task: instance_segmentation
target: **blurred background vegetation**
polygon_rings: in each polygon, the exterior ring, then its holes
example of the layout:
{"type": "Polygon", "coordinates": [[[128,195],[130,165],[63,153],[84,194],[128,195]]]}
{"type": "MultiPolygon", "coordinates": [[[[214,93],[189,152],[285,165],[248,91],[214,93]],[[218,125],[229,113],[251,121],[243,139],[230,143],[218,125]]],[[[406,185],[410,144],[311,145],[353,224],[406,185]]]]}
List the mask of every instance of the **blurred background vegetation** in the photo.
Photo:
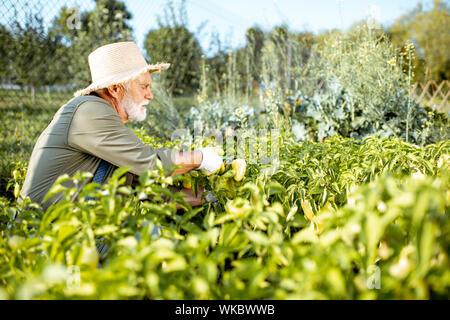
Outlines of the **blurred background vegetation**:
{"type": "MultiPolygon", "coordinates": [[[[81,11],[77,20],[72,7],[64,6],[48,26],[44,23],[45,5],[24,6],[7,25],[0,25],[0,80],[3,85],[8,84],[39,88],[46,86],[70,86],[74,88],[84,87],[91,81],[86,56],[93,50],[101,45],[115,41],[133,40],[141,44],[142,39],[133,39],[133,30],[130,24],[132,17],[124,2],[116,0],[95,0],[95,7],[90,11],[81,11]]],[[[149,30],[145,37],[144,44],[146,57],[150,62],[167,61],[173,65],[168,71],[162,74],[162,79],[170,93],[176,96],[194,95],[198,93],[201,86],[203,50],[199,43],[201,35],[201,28],[194,33],[189,30],[185,2],[168,1],[165,10],[158,15],[158,29],[149,30]]],[[[431,80],[439,82],[450,79],[450,57],[448,50],[450,43],[450,17],[448,4],[441,0],[435,0],[433,8],[426,11],[420,3],[415,9],[398,18],[393,25],[377,31],[385,33],[390,42],[397,48],[401,49],[408,40],[413,42],[417,49],[416,58],[413,63],[414,71],[413,82],[425,82],[431,80]]],[[[280,44],[288,38],[304,45],[301,56],[304,60],[309,58],[316,47],[344,32],[350,33],[362,23],[357,23],[348,31],[332,30],[315,35],[311,32],[293,32],[285,25],[276,27],[267,31],[255,26],[246,31],[246,45],[233,52],[233,66],[237,71],[236,78],[240,80],[236,88],[244,92],[249,84],[258,84],[260,80],[264,42],[268,40],[280,44]]],[[[206,58],[204,62],[207,67],[207,78],[212,91],[220,91],[226,86],[226,76],[229,66],[231,48],[213,37],[210,45],[215,48],[216,54],[206,58]]],[[[2,0],[2,6],[7,7],[11,0],[2,0]]],[[[283,50],[290,49],[279,47],[283,50]]]]}

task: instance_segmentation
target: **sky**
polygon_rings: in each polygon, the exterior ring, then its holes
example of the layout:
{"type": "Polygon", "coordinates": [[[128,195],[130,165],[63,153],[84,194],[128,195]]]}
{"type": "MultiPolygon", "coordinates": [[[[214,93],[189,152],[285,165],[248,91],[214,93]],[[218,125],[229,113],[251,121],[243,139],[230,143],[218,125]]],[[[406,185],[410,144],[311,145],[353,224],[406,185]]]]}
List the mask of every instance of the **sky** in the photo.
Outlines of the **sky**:
{"type": "MultiPolygon", "coordinates": [[[[202,46],[205,51],[210,41],[209,35],[213,30],[219,33],[222,41],[228,41],[234,48],[245,45],[245,31],[256,24],[268,31],[275,26],[286,23],[292,31],[311,31],[315,33],[334,28],[341,29],[347,29],[356,22],[372,17],[380,24],[386,26],[392,24],[398,17],[414,8],[420,2],[426,7],[432,6],[432,1],[423,0],[277,0],[187,0],[186,4],[190,30],[195,32],[200,25],[206,21],[206,25],[203,29],[203,36],[202,46]]],[[[146,1],[144,6],[143,0],[127,0],[126,3],[135,16],[134,28],[137,39],[143,39],[146,32],[151,28],[157,28],[156,15],[162,15],[166,0],[154,0],[146,1]]]]}
{"type": "MultiPolygon", "coordinates": [[[[315,33],[334,28],[347,30],[354,23],[370,17],[383,26],[388,26],[403,14],[413,9],[420,2],[427,8],[432,6],[433,0],[186,0],[186,5],[188,16],[188,27],[195,35],[201,25],[206,22],[200,34],[200,42],[207,56],[212,33],[217,32],[222,42],[229,44],[233,49],[245,45],[245,31],[256,24],[265,30],[269,30],[278,25],[287,24],[291,31],[311,31],[315,33]]],[[[122,0],[134,17],[130,23],[133,28],[136,42],[143,49],[144,36],[149,30],[157,28],[157,15],[162,16],[167,0],[122,0]]],[[[50,21],[59,11],[62,6],[77,7],[82,11],[92,9],[95,5],[94,1],[82,0],[0,0],[0,23],[4,23],[16,8],[20,13],[27,5],[32,7],[38,3],[44,4],[45,15],[46,21],[50,21]]],[[[178,4],[180,0],[174,1],[178,4]]]]}

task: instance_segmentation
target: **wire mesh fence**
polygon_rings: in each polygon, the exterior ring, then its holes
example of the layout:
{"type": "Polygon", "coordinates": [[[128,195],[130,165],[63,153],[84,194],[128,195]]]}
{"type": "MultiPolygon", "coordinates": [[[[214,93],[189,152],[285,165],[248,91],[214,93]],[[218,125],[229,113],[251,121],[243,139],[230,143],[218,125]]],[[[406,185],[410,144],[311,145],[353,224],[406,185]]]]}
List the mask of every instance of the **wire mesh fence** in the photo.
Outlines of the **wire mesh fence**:
{"type": "Polygon", "coordinates": [[[161,5],[159,1],[131,1],[130,5],[118,0],[97,0],[93,1],[61,0],[42,1],[38,0],[0,0],[0,106],[12,106],[25,103],[33,105],[60,104],[70,99],[76,90],[87,86],[90,82],[90,74],[88,64],[88,54],[98,47],[109,42],[132,40],[139,44],[143,43],[142,35],[136,35],[135,26],[138,22],[141,28],[151,29],[150,14],[161,5]]]}

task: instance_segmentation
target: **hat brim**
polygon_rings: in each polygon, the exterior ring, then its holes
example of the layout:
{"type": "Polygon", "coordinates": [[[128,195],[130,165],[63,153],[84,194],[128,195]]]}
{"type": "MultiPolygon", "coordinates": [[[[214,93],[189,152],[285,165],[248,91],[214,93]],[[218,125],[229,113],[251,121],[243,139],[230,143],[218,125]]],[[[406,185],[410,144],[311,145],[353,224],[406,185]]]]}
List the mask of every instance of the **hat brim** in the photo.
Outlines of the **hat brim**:
{"type": "Polygon", "coordinates": [[[127,82],[136,78],[142,74],[147,72],[152,73],[156,73],[169,68],[170,64],[166,63],[157,63],[159,64],[147,65],[146,67],[120,74],[115,76],[99,82],[95,82],[91,84],[87,87],[83,89],[79,90],[74,93],[74,97],[82,96],[90,93],[97,90],[109,87],[109,86],[121,84],[127,82]]]}

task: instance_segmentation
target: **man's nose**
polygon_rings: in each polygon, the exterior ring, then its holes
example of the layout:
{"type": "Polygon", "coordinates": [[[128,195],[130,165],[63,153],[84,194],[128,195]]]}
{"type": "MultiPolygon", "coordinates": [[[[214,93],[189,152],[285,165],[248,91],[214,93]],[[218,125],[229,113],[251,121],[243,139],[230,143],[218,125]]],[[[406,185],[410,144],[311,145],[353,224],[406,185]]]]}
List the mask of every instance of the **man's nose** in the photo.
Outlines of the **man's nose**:
{"type": "Polygon", "coordinates": [[[150,89],[149,88],[146,92],[145,97],[145,99],[152,100],[153,100],[153,95],[150,89]]]}

